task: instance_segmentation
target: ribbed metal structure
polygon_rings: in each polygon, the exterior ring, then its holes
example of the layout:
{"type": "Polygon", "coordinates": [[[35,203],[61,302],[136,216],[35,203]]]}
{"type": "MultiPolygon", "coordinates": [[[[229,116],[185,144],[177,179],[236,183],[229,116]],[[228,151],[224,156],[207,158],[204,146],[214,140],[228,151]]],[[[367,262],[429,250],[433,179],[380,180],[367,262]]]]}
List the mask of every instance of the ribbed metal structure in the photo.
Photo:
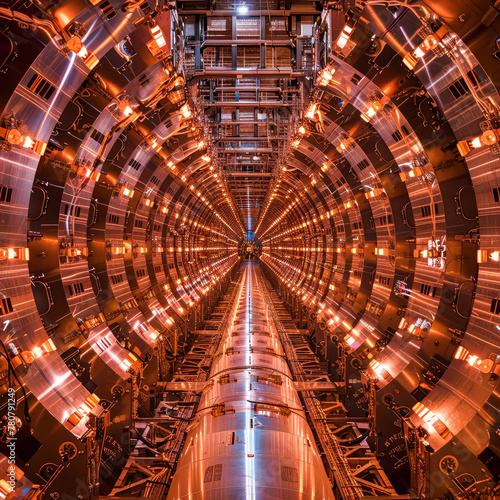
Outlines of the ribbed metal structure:
{"type": "Polygon", "coordinates": [[[257,263],[252,261],[243,263],[235,307],[214,359],[197,414],[187,435],[185,444],[171,488],[168,499],[274,499],[334,499],[332,491],[291,376],[269,307],[261,278],[261,271],[257,263]]]}

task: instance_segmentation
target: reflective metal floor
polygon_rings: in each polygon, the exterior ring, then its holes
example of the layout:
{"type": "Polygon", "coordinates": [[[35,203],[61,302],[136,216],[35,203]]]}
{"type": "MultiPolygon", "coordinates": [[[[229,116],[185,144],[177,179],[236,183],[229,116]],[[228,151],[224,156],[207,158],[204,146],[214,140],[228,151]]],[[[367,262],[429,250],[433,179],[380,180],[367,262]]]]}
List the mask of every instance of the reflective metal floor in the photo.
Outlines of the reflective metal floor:
{"type": "Polygon", "coordinates": [[[234,303],[228,306],[231,310],[228,323],[213,361],[209,378],[203,392],[197,415],[190,427],[168,498],[173,499],[312,499],[334,499],[331,488],[293,382],[272,317],[271,304],[264,286],[261,270],[256,262],[246,262],[241,266],[242,271],[234,303]]]}

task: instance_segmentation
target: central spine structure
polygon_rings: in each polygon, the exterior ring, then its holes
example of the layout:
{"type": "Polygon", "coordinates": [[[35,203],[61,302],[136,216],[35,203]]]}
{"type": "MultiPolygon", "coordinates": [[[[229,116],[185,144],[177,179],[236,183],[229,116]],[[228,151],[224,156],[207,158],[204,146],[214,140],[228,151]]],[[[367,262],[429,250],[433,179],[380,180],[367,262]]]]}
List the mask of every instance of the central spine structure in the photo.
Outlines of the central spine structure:
{"type": "Polygon", "coordinates": [[[189,429],[168,496],[169,500],[186,499],[250,500],[273,499],[316,499],[328,500],[334,498],[330,484],[296,390],[272,316],[271,305],[264,287],[259,265],[252,261],[243,263],[235,304],[213,361],[209,377],[203,392],[197,414],[189,429]]]}

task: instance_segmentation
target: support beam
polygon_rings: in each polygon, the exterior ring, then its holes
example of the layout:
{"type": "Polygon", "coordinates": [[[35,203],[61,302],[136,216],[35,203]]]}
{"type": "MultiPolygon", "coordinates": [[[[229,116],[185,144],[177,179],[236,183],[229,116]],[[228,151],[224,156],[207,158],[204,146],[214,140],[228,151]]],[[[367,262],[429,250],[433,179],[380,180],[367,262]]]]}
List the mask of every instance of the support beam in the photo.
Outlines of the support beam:
{"type": "Polygon", "coordinates": [[[231,40],[211,39],[207,39],[202,43],[202,47],[209,46],[229,46],[233,45],[242,46],[255,46],[259,45],[280,46],[293,46],[294,44],[293,40],[267,40],[263,39],[259,40],[254,39],[244,40],[246,39],[231,40]]]}
{"type": "Polygon", "coordinates": [[[202,102],[200,106],[207,107],[250,107],[267,108],[278,107],[280,108],[295,105],[294,101],[229,101],[220,101],[212,103],[208,102],[202,102]]]}

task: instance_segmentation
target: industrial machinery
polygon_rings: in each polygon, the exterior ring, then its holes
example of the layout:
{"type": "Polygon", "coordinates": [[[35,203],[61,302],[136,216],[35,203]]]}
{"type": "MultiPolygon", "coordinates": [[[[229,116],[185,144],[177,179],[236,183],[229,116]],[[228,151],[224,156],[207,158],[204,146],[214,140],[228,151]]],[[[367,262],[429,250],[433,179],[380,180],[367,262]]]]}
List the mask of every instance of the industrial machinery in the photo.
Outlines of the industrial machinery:
{"type": "Polygon", "coordinates": [[[0,442],[0,498],[83,500],[131,498],[286,498],[490,500],[500,497],[500,216],[500,6],[498,1],[404,0],[170,0],[36,0],[32,2],[4,1],[0,6],[0,442]]]}
{"type": "Polygon", "coordinates": [[[242,266],[243,270],[229,320],[214,357],[210,374],[203,389],[198,411],[186,436],[186,444],[180,457],[169,493],[169,499],[194,498],[203,490],[204,498],[306,498],[333,499],[333,493],[291,376],[259,277],[259,270],[256,262],[247,262],[242,266]]]}

